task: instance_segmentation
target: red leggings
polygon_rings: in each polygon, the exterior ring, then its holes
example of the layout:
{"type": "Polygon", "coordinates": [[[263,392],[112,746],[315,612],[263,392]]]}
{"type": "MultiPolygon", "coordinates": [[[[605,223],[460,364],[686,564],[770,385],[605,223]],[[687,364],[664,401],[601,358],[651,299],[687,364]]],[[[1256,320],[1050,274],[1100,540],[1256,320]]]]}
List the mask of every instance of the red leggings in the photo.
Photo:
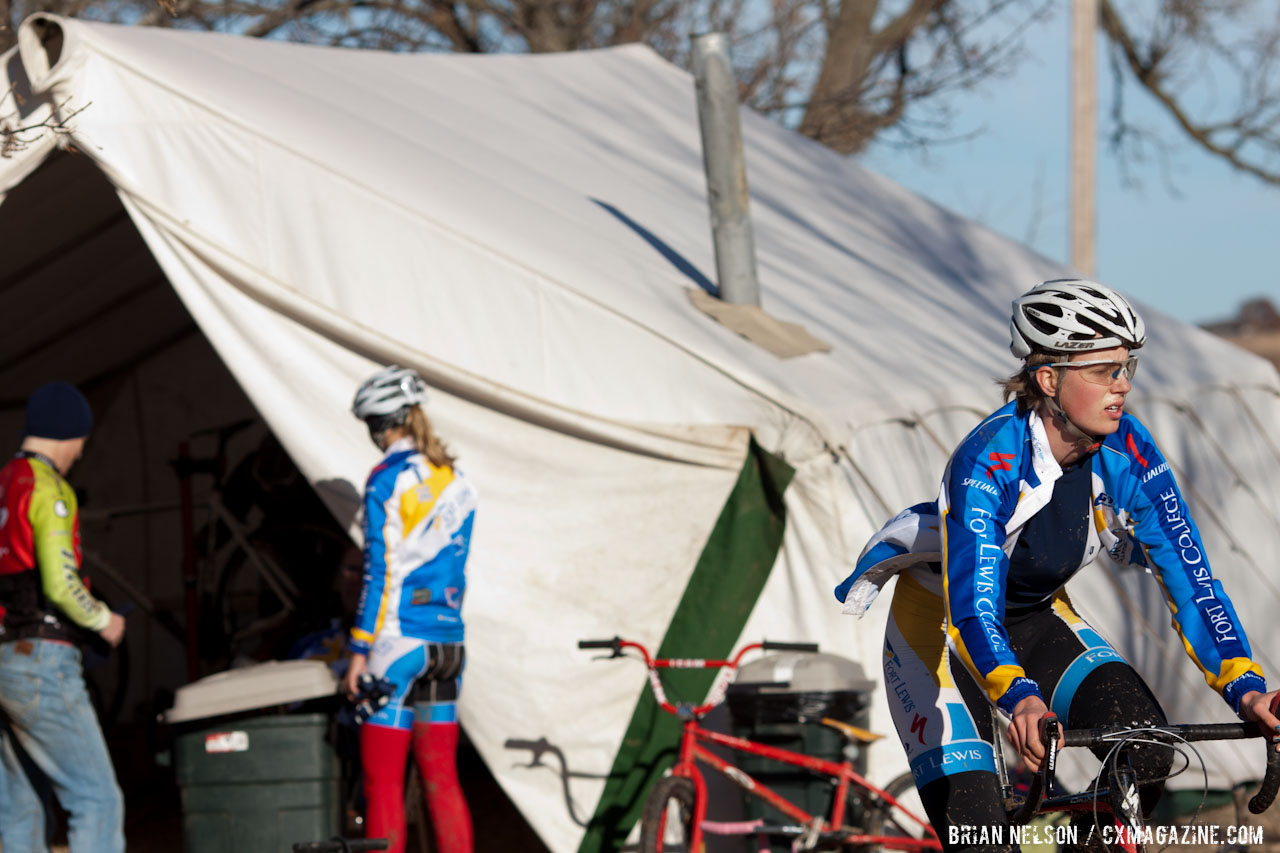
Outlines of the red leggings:
{"type": "Polygon", "coordinates": [[[371,724],[361,726],[361,751],[367,815],[365,829],[366,837],[387,837],[389,853],[403,853],[405,845],[404,782],[407,757],[411,746],[423,780],[425,800],[434,830],[437,850],[441,853],[472,853],[473,843],[470,814],[458,782],[456,767],[456,753],[459,731],[457,723],[415,723],[410,731],[371,724]]]}

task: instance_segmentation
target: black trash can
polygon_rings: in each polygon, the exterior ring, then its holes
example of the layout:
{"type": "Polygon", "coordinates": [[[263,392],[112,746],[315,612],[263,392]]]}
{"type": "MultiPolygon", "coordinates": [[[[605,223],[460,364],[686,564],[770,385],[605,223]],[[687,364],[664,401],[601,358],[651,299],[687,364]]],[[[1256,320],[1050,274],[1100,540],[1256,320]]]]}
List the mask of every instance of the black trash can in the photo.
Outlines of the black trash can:
{"type": "Polygon", "coordinates": [[[174,727],[173,748],[176,775],[181,791],[184,850],[188,853],[273,853],[290,850],[295,842],[330,838],[340,832],[339,762],[329,737],[332,715],[316,709],[316,698],[336,700],[336,681],[326,666],[319,661],[270,662],[214,675],[180,689],[165,721],[174,727]]]}
{"type": "MultiPolygon", "coordinates": [[[[819,722],[824,716],[865,728],[869,725],[869,703],[874,686],[859,663],[836,655],[786,652],[767,656],[743,666],[726,694],[733,734],[765,744],[833,761],[849,756],[858,772],[865,775],[867,761],[865,750],[849,743],[839,732],[819,722]]],[[[733,758],[745,772],[808,812],[829,819],[836,791],[832,780],[783,763],[735,751],[733,758]]],[[[762,818],[768,824],[793,822],[758,797],[744,795],[747,818],[762,818]]],[[[861,800],[850,796],[846,812],[848,822],[855,823],[861,819],[861,800]]],[[[774,850],[790,850],[790,840],[777,839],[774,850]]]]}

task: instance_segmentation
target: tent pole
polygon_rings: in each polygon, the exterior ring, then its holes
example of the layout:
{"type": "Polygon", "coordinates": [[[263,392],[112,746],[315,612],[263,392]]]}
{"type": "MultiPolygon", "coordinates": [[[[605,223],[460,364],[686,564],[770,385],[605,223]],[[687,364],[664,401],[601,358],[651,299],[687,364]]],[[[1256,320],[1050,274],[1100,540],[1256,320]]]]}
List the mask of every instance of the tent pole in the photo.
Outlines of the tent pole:
{"type": "Polygon", "coordinates": [[[753,236],[748,207],[748,192],[739,113],[737,85],[733,72],[728,37],[722,33],[709,33],[693,37],[693,67],[696,83],[700,126],[717,271],[718,297],[726,302],[760,305],[753,236]]]}
{"type": "Polygon", "coordinates": [[[197,562],[194,538],[194,504],[191,480],[192,473],[189,443],[183,440],[179,445],[176,469],[179,475],[183,549],[182,574],[185,602],[186,628],[186,652],[188,676],[190,682],[200,677],[200,666],[198,640],[199,603],[197,595],[197,562]]]}

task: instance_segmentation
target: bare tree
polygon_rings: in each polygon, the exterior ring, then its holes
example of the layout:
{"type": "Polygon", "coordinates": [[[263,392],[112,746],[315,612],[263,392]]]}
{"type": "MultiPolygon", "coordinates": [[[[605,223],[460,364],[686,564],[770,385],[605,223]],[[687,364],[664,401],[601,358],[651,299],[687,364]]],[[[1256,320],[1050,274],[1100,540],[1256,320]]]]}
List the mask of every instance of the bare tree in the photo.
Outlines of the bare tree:
{"type": "MultiPolygon", "coordinates": [[[[1191,141],[1238,169],[1272,184],[1280,184],[1280,55],[1280,5],[1242,0],[1162,0],[1146,20],[1121,18],[1119,4],[1104,0],[1099,3],[1100,25],[1111,45],[1114,83],[1112,144],[1124,163],[1141,156],[1146,147],[1163,148],[1159,134],[1129,121],[1123,87],[1132,80],[1155,99],[1191,141]],[[1231,90],[1224,100],[1219,94],[1223,88],[1231,90]]],[[[1125,5],[1128,14],[1138,11],[1133,5],[1125,5]]]]}
{"type": "MultiPolygon", "coordinates": [[[[0,48],[11,44],[19,20],[40,10],[90,19],[230,32],[319,44],[403,51],[514,52],[564,51],[640,42],[687,68],[691,34],[719,30],[731,36],[743,102],[841,153],[860,153],[871,141],[916,147],[955,137],[948,96],[1016,70],[1024,29],[1052,6],[1052,0],[367,0],[0,0],[0,48]]],[[[1124,89],[1135,82],[1161,105],[1190,139],[1235,167],[1270,182],[1280,183],[1280,102],[1275,62],[1280,44],[1280,4],[1250,0],[1159,0],[1154,4],[1123,4],[1127,21],[1114,0],[1101,0],[1099,25],[1111,43],[1115,85],[1112,143],[1126,162],[1161,144],[1160,135],[1127,120],[1124,89]],[[1228,107],[1204,95],[1208,79],[1235,92],[1228,107]],[[1143,19],[1136,18],[1139,7],[1153,10],[1143,19]]]]}
{"type": "Polygon", "coordinates": [[[1049,0],[653,0],[160,0],[66,0],[0,0],[0,20],[8,24],[0,39],[11,43],[18,21],[35,10],[95,19],[232,32],[312,43],[404,51],[566,51],[644,41],[666,58],[688,67],[691,34],[720,30],[732,38],[742,100],[747,104],[843,153],[860,151],[875,137],[888,133],[897,141],[918,145],[946,134],[949,120],[944,95],[1013,69],[1021,30],[1049,0]]]}
{"type": "Polygon", "coordinates": [[[25,105],[15,86],[11,86],[7,91],[0,93],[0,158],[9,158],[33,145],[47,132],[59,137],[68,137],[71,132],[70,122],[89,104],[67,112],[65,103],[59,104],[42,119],[24,118],[22,109],[25,105]]]}

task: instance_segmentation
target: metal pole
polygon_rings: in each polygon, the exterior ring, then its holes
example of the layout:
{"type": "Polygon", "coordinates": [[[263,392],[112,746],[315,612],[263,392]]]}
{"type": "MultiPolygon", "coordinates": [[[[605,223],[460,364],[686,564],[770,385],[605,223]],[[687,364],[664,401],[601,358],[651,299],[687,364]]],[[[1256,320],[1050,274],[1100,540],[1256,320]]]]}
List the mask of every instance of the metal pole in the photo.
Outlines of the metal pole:
{"type": "Polygon", "coordinates": [[[722,33],[708,33],[693,38],[693,68],[697,86],[699,117],[716,262],[719,297],[726,302],[760,305],[759,288],[756,272],[754,244],[748,206],[748,190],[742,144],[736,80],[733,73],[728,37],[722,33]]]}
{"type": "Polygon", "coordinates": [[[1098,0],[1073,0],[1071,46],[1072,79],[1071,90],[1072,118],[1071,181],[1071,265],[1092,279],[1096,274],[1096,189],[1097,133],[1096,58],[1098,0]]]}
{"type": "Polygon", "coordinates": [[[180,493],[183,552],[182,567],[182,578],[184,591],[186,622],[186,651],[188,678],[194,680],[200,677],[199,636],[198,630],[199,614],[199,601],[197,593],[197,579],[198,571],[194,532],[194,503],[191,479],[192,475],[189,442],[183,441],[179,445],[177,465],[180,493]]]}

